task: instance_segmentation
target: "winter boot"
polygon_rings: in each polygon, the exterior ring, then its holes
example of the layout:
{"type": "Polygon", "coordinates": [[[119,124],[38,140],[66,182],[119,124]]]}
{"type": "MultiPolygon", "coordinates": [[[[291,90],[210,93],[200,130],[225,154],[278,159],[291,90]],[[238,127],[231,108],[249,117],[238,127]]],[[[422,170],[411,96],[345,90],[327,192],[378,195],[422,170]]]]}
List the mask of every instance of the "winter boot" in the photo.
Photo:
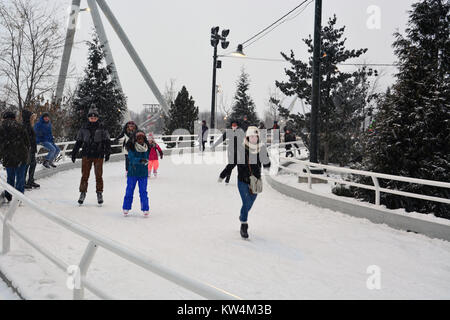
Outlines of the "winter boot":
{"type": "Polygon", "coordinates": [[[97,192],[97,196],[98,204],[102,204],[103,203],[103,199],[102,192],[97,192]]]}
{"type": "Polygon", "coordinates": [[[31,190],[32,188],[31,184],[30,183],[26,183],[24,186],[25,189],[27,190],[31,190]]]}
{"type": "Polygon", "coordinates": [[[48,160],[44,160],[43,165],[44,167],[49,168],[50,168],[50,162],[48,160]]]}
{"type": "Polygon", "coordinates": [[[248,239],[248,234],[247,232],[248,228],[248,224],[246,223],[241,223],[241,227],[240,231],[241,237],[246,239],[247,237],[248,239]]]}
{"type": "Polygon", "coordinates": [[[50,163],[49,161],[49,164],[51,167],[56,168],[57,167],[53,162],[52,160],[50,163]]]}
{"type": "Polygon", "coordinates": [[[83,204],[84,201],[86,197],[86,192],[81,192],[80,195],[78,202],[80,205],[83,204]]]}
{"type": "Polygon", "coordinates": [[[32,183],[28,183],[34,188],[40,188],[40,185],[34,182],[30,182],[32,183]]]}
{"type": "Polygon", "coordinates": [[[149,211],[143,211],[143,214],[146,219],[149,215],[149,211]]]}

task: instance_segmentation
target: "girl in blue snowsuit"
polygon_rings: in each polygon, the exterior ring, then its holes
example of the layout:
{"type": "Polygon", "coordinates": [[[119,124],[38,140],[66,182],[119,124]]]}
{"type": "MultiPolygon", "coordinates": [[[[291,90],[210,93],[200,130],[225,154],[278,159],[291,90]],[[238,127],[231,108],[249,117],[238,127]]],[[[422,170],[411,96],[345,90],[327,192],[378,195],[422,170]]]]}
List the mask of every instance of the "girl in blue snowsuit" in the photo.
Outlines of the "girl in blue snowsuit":
{"type": "Polygon", "coordinates": [[[150,150],[148,142],[144,132],[138,131],[134,137],[127,142],[129,165],[127,176],[127,186],[123,204],[123,210],[124,216],[127,216],[132,206],[134,190],[137,182],[139,186],[140,201],[141,203],[141,209],[145,217],[147,217],[149,213],[149,203],[147,191],[148,167],[149,152],[150,150]]]}

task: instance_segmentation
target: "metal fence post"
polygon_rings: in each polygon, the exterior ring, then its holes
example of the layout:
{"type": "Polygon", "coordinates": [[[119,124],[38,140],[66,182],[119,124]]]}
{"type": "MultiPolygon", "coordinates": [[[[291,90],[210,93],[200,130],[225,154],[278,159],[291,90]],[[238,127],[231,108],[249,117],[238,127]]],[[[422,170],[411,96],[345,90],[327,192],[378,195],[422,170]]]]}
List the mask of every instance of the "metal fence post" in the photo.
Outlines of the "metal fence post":
{"type": "Polygon", "coordinates": [[[84,289],[83,280],[86,275],[88,269],[95,253],[97,249],[97,245],[92,241],[90,241],[87,246],[79,265],[80,279],[79,288],[74,287],[73,298],[75,300],[80,300],[84,299],[84,289]]]}
{"type": "Polygon", "coordinates": [[[8,224],[11,220],[13,215],[19,206],[20,200],[16,198],[14,198],[10,207],[6,213],[3,221],[2,252],[3,255],[7,254],[10,250],[10,229],[8,225],[8,224]]]}
{"type": "Polygon", "coordinates": [[[375,203],[376,205],[380,205],[380,188],[378,180],[378,178],[374,176],[371,176],[372,179],[375,187],[375,203]]]}

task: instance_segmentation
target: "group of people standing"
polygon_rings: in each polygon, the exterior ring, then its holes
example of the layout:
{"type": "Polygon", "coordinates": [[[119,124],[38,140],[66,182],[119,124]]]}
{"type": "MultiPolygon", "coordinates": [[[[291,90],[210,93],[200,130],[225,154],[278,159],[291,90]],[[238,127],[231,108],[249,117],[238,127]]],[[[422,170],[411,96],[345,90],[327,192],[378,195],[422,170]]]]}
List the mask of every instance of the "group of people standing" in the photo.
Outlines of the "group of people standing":
{"type": "MultiPolygon", "coordinates": [[[[25,189],[39,188],[41,186],[35,182],[34,176],[37,163],[36,161],[37,145],[41,145],[49,151],[44,160],[43,165],[48,168],[55,167],[54,161],[59,154],[60,150],[54,143],[50,118],[49,113],[43,113],[38,122],[34,123],[36,121],[37,115],[31,111],[24,109],[21,114],[22,122],[19,122],[14,111],[7,111],[2,114],[2,122],[0,126],[0,160],[7,173],[7,183],[14,187],[20,192],[24,193],[25,189]]],[[[9,201],[12,201],[12,195],[5,190],[1,195],[9,201]]]]}

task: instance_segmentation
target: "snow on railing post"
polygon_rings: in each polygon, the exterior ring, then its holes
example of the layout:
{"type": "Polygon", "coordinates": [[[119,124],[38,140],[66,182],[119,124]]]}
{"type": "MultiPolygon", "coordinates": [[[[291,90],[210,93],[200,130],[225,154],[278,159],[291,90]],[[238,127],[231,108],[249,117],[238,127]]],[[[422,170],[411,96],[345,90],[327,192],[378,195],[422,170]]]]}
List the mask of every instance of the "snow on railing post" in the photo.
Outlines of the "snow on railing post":
{"type": "Polygon", "coordinates": [[[3,224],[3,230],[2,235],[3,233],[2,242],[2,253],[3,255],[7,254],[10,250],[10,228],[8,224],[18,207],[20,202],[20,200],[16,198],[14,198],[10,207],[6,213],[4,217],[3,224]]]}
{"type": "Polygon", "coordinates": [[[371,176],[373,182],[376,189],[375,190],[375,203],[376,205],[380,205],[380,188],[378,178],[374,176],[371,176]]]}
{"type": "Polygon", "coordinates": [[[83,280],[85,277],[88,269],[92,261],[94,255],[97,249],[97,245],[92,241],[91,240],[88,244],[86,249],[79,264],[79,278],[80,280],[79,287],[75,286],[74,288],[73,295],[73,299],[76,300],[80,300],[84,299],[84,289],[83,280]]]}

